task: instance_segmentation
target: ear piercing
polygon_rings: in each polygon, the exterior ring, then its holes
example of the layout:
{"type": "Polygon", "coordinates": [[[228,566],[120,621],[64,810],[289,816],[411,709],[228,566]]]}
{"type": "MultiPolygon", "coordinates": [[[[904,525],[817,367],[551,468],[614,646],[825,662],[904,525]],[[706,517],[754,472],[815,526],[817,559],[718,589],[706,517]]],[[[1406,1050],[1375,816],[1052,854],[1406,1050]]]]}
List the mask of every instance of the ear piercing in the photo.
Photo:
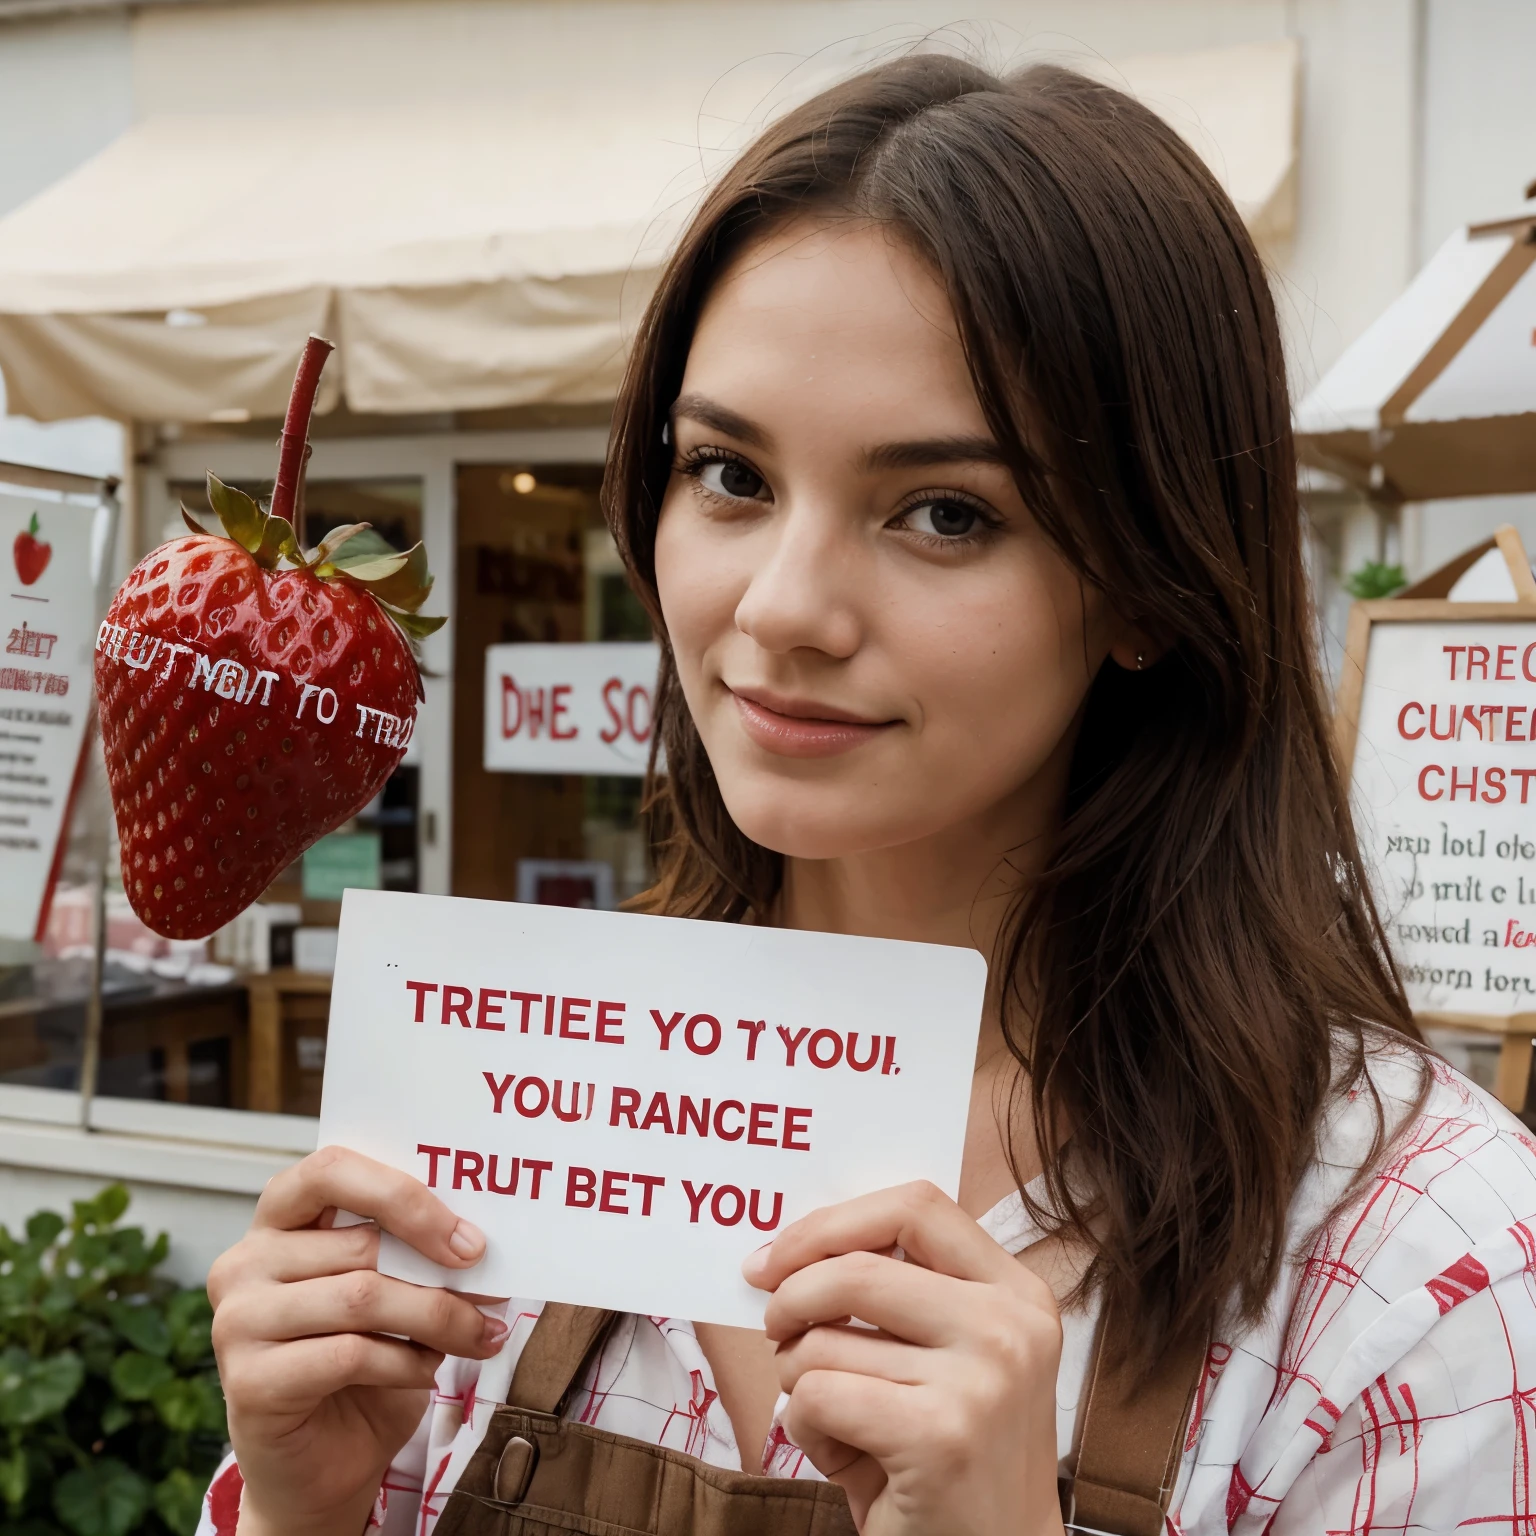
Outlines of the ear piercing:
{"type": "Polygon", "coordinates": [[[1143,670],[1145,666],[1145,658],[1144,653],[1137,651],[1135,659],[1135,667],[1138,672],[1143,670]]]}

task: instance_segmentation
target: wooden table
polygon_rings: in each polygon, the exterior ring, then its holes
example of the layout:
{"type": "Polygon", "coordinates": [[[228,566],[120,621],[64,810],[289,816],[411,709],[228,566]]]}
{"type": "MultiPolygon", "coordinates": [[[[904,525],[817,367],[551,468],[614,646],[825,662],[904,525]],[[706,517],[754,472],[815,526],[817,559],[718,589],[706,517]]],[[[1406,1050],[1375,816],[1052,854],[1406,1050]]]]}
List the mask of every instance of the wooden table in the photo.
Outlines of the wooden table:
{"type": "Polygon", "coordinates": [[[330,995],[333,977],[329,974],[300,972],[295,970],[276,970],[268,973],[250,973],[244,978],[249,994],[249,1046],[248,1107],[252,1110],[277,1113],[283,1111],[285,1046],[283,1002],[285,997],[330,995]]]}

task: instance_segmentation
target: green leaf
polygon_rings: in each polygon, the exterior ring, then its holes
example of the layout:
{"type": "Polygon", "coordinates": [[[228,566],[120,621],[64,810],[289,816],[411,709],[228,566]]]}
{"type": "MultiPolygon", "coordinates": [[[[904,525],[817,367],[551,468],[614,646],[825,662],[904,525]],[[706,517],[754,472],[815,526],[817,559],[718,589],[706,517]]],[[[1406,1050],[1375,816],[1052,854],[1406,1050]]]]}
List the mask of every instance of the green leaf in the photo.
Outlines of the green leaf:
{"type": "Polygon", "coordinates": [[[404,563],[396,573],[383,577],[365,578],[350,567],[343,567],[343,574],[358,580],[366,580],[370,591],[381,603],[409,612],[417,612],[429,595],[435,582],[428,569],[425,546],[419,542],[403,555],[404,563]]]}
{"type": "Polygon", "coordinates": [[[174,1370],[168,1362],[155,1356],[129,1350],[114,1362],[110,1375],[112,1386],[121,1398],[130,1402],[149,1400],[157,1390],[174,1377],[174,1370]]]}
{"type": "Polygon", "coordinates": [[[194,1536],[200,1520],[202,1504],[208,1479],[196,1477],[185,1468],[177,1468],[168,1474],[156,1487],[154,1493],[154,1505],[161,1518],[176,1536],[194,1536]]]}
{"type": "Polygon", "coordinates": [[[26,1224],[26,1231],[29,1244],[40,1249],[49,1247],[64,1229],[66,1224],[62,1216],[53,1211],[42,1211],[32,1214],[26,1224]]]}
{"type": "Polygon", "coordinates": [[[267,514],[258,548],[253,553],[257,563],[265,569],[274,569],[279,560],[286,557],[296,564],[303,563],[293,526],[287,519],[267,514]]]}
{"type": "Polygon", "coordinates": [[[135,1348],[148,1354],[162,1358],[169,1355],[172,1345],[172,1333],[167,1320],[158,1307],[148,1303],[136,1305],[117,1301],[110,1307],[110,1316],[115,1327],[135,1348]]]}
{"type": "Polygon", "coordinates": [[[24,1448],[18,1445],[13,1448],[9,1455],[0,1460],[0,1496],[13,1512],[18,1508],[25,1497],[30,1482],[28,1459],[24,1448]]]}
{"type": "Polygon", "coordinates": [[[315,553],[316,563],[321,564],[333,561],[338,551],[351,540],[357,536],[372,529],[369,523],[353,523],[339,526],[328,533],[322,540],[315,553]]]}
{"type": "Polygon", "coordinates": [[[194,1381],[184,1378],[175,1378],[166,1382],[154,1391],[152,1399],[155,1409],[164,1424],[172,1430],[189,1435],[202,1424],[203,1410],[201,1395],[194,1381]]]}
{"type": "Polygon", "coordinates": [[[208,531],[193,515],[183,502],[179,509],[185,525],[194,534],[206,536],[208,531]]]}
{"type": "Polygon", "coordinates": [[[409,638],[422,639],[434,633],[447,623],[447,616],[423,617],[418,614],[404,612],[387,607],[383,610],[409,638]]]}
{"type": "Polygon", "coordinates": [[[128,1536],[150,1508],[152,1493],[150,1482],[114,1458],[103,1457],[62,1476],[56,1486],[53,1499],[54,1510],[67,1528],[77,1536],[128,1536]]]}
{"type": "Polygon", "coordinates": [[[317,565],[315,574],[322,579],[328,579],[338,575],[344,575],[349,579],[365,585],[384,580],[402,570],[406,566],[407,558],[404,554],[394,554],[354,563],[345,567],[328,562],[317,565]]]}
{"type": "Polygon", "coordinates": [[[77,1285],[66,1276],[56,1276],[50,1283],[37,1303],[42,1315],[52,1323],[71,1314],[78,1302],[77,1285]]]}
{"type": "Polygon", "coordinates": [[[207,475],[207,494],[209,502],[228,536],[254,555],[262,548],[268,516],[249,495],[221,481],[210,471],[207,475]]]}
{"type": "Polygon", "coordinates": [[[166,1311],[174,1358],[184,1365],[198,1364],[212,1353],[211,1338],[212,1308],[204,1290],[186,1290],[175,1293],[168,1301],[166,1311]]]}
{"type": "Polygon", "coordinates": [[[1345,585],[1350,595],[1361,600],[1371,600],[1389,597],[1407,585],[1406,575],[1401,565],[1371,560],[1365,562],[1351,574],[1345,585]]]}
{"type": "Polygon", "coordinates": [[[192,1379],[199,1395],[201,1414],[201,1427],[208,1432],[218,1435],[221,1440],[228,1439],[226,1405],[217,1371],[209,1370],[192,1379]]]}
{"type": "Polygon", "coordinates": [[[118,1182],[104,1187],[92,1203],[94,1220],[98,1225],[110,1226],[119,1220],[129,1207],[130,1195],[125,1185],[118,1182]]]}
{"type": "Polygon", "coordinates": [[[101,1432],[104,1437],[110,1437],[134,1421],[134,1412],[129,1406],[114,1398],[102,1412],[100,1423],[101,1432]]]}
{"type": "Polygon", "coordinates": [[[79,1356],[69,1349],[41,1359],[34,1359],[23,1349],[13,1346],[0,1355],[0,1424],[15,1427],[27,1425],[61,1411],[77,1392],[84,1378],[84,1368],[79,1356]]]}

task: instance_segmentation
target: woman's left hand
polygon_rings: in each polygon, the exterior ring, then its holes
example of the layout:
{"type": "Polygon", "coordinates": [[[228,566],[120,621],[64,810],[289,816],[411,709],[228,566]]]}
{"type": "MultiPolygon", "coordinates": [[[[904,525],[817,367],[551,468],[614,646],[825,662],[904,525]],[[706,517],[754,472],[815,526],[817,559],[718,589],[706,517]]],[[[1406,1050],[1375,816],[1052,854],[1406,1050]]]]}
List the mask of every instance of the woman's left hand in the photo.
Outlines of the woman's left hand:
{"type": "Polygon", "coordinates": [[[867,1536],[1060,1536],[1062,1526],[1057,1493],[1056,1383],[1062,1335],[1056,1303],[1046,1284],[1008,1254],[950,1199],[929,1183],[914,1183],[825,1208],[791,1225],[743,1266],[748,1283],[772,1292],[764,1320],[768,1337],[775,1341],[782,1388],[790,1395],[785,1430],[823,1474],[846,1490],[857,1526],[867,1536]],[[899,1244],[906,1261],[885,1256],[899,1244]],[[848,1326],[854,1317],[880,1331],[848,1326]]]}

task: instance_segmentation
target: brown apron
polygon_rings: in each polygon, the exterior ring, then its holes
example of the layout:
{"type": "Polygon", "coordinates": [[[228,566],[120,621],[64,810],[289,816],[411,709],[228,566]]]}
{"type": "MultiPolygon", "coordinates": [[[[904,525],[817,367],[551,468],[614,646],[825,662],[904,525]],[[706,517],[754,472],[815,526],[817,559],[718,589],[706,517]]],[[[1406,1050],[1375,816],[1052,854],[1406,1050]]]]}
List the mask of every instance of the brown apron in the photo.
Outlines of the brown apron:
{"type": "MultiPolygon", "coordinates": [[[[498,1408],[436,1526],[437,1536],[544,1536],[574,1532],[584,1536],[854,1536],[855,1528],[844,1493],[833,1483],[765,1477],[706,1465],[695,1458],[559,1417],[616,1314],[597,1309],[552,1304],[546,1305],[517,1364],[505,1407],[498,1408]]],[[[1133,1393],[1115,1366],[1132,1357],[1131,1331],[1108,1320],[1101,1326],[1082,1413],[1076,1480],[1061,1486],[1062,1511],[1069,1528],[1109,1536],[1161,1536],[1191,1407],[1205,1361],[1205,1345],[1171,1351],[1151,1385],[1133,1393]]]]}

